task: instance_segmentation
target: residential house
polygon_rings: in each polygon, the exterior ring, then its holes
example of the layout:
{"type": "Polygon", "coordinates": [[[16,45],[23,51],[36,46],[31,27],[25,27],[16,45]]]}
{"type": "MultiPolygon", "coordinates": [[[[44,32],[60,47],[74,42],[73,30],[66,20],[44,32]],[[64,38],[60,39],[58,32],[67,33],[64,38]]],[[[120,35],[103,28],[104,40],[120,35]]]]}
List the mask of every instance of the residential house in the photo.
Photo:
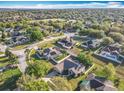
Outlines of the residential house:
{"type": "Polygon", "coordinates": [[[8,40],[7,44],[10,46],[14,46],[24,44],[30,41],[30,39],[29,38],[22,35],[20,36],[15,36],[13,37],[9,40],[8,40]]]}
{"type": "Polygon", "coordinates": [[[113,86],[115,85],[111,82],[113,81],[108,80],[104,77],[96,76],[96,75],[92,73],[93,74],[89,74],[85,80],[82,80],[79,86],[80,90],[85,91],[89,91],[93,90],[98,91],[117,91],[117,88],[113,86]]]}
{"type": "Polygon", "coordinates": [[[87,40],[87,41],[82,43],[81,46],[82,47],[85,49],[94,49],[100,46],[101,42],[101,39],[94,39],[92,40],[87,40]]]}
{"type": "Polygon", "coordinates": [[[112,44],[98,50],[94,52],[94,54],[107,59],[118,63],[121,64],[123,61],[124,63],[124,55],[121,54],[122,49],[121,51],[121,45],[117,43],[114,44],[112,44]]]}
{"type": "Polygon", "coordinates": [[[11,37],[20,36],[22,34],[18,31],[13,31],[9,34],[11,34],[11,37]]]}
{"type": "Polygon", "coordinates": [[[69,57],[65,59],[61,62],[54,66],[54,72],[55,70],[58,74],[58,75],[67,77],[72,76],[72,77],[76,77],[84,73],[85,71],[85,66],[82,64],[77,61],[79,60],[76,60],[74,56],[69,56],[69,57]]]}
{"type": "Polygon", "coordinates": [[[44,58],[48,60],[50,60],[50,59],[56,62],[55,57],[59,56],[57,55],[62,55],[62,50],[58,47],[50,47],[52,48],[40,49],[39,48],[36,50],[36,54],[38,58],[44,58]]]}
{"type": "Polygon", "coordinates": [[[74,43],[71,38],[66,38],[59,40],[57,43],[61,45],[63,47],[67,49],[71,49],[74,45],[74,43]]]}

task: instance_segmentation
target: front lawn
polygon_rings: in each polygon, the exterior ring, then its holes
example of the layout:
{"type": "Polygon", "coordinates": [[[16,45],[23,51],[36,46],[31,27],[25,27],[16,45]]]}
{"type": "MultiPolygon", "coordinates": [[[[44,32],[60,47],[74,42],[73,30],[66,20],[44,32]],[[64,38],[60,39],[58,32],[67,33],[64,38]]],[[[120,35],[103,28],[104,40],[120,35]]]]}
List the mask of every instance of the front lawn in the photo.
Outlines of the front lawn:
{"type": "Polygon", "coordinates": [[[65,54],[60,54],[62,55],[58,55],[55,59],[57,61],[59,61],[63,59],[67,56],[69,55],[65,54]]]}

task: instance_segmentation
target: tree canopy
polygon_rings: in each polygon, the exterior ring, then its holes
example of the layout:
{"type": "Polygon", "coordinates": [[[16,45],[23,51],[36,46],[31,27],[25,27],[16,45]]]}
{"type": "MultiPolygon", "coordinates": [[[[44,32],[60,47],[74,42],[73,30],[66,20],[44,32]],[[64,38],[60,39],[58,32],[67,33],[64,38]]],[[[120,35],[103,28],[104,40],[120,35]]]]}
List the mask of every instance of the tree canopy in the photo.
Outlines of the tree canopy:
{"type": "Polygon", "coordinates": [[[32,76],[33,77],[26,75],[22,75],[17,82],[17,84],[18,88],[19,88],[24,91],[48,91],[49,90],[48,85],[48,84],[41,79],[36,79],[36,78],[32,76]]]}
{"type": "Polygon", "coordinates": [[[49,70],[51,69],[51,65],[44,62],[39,62],[35,61],[37,62],[30,64],[29,65],[26,71],[27,74],[36,76],[37,77],[44,77],[47,73],[48,75],[49,70]]]}
{"type": "Polygon", "coordinates": [[[72,90],[72,86],[71,85],[66,78],[58,77],[53,77],[51,80],[53,83],[54,84],[56,85],[51,85],[49,82],[49,84],[52,89],[56,91],[71,91],[72,90]]]}

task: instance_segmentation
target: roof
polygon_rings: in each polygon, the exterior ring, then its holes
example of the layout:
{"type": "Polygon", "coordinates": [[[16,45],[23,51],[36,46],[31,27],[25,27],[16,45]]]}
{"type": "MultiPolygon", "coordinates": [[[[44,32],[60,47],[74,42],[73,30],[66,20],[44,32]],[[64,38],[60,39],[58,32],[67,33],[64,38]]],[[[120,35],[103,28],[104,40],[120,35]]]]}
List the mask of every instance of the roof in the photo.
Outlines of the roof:
{"type": "Polygon", "coordinates": [[[79,70],[80,72],[80,69],[84,66],[82,65],[81,64],[77,62],[72,59],[70,58],[72,57],[68,57],[68,58],[61,62],[56,65],[55,66],[56,69],[61,73],[65,70],[70,70],[74,72],[74,73],[78,73],[79,70]]]}
{"type": "Polygon", "coordinates": [[[83,80],[80,85],[83,86],[84,86],[90,83],[90,81],[88,80],[83,80]]]}
{"type": "Polygon", "coordinates": [[[120,53],[120,51],[121,47],[120,49],[121,45],[117,43],[113,44],[110,45],[105,47],[103,50],[109,52],[116,51],[120,53]]]}
{"type": "MultiPolygon", "coordinates": [[[[109,80],[108,81],[105,77],[95,76],[95,74],[89,74],[87,78],[86,79],[87,82],[89,81],[91,83],[88,83],[90,85],[87,85],[87,83],[85,85],[85,81],[83,84],[84,84],[83,87],[84,85],[89,86],[90,86],[90,89],[94,89],[98,91],[115,91],[118,89],[116,88],[115,88],[113,83],[109,80]]],[[[81,84],[82,86],[82,83],[81,84]]]]}
{"type": "Polygon", "coordinates": [[[85,41],[87,42],[81,43],[84,45],[88,47],[90,47],[94,48],[100,45],[101,40],[99,39],[92,39],[90,40],[85,41]]]}
{"type": "Polygon", "coordinates": [[[60,42],[67,44],[70,43],[68,44],[72,44],[72,39],[70,38],[64,38],[59,41],[60,42]]]}

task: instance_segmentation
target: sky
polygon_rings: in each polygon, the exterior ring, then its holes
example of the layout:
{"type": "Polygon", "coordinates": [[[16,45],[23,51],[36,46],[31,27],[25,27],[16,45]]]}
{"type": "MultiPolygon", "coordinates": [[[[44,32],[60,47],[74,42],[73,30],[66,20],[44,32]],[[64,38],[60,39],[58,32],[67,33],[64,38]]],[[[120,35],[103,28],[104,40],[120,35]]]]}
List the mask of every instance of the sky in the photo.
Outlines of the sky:
{"type": "Polygon", "coordinates": [[[124,8],[124,1],[0,1],[0,8],[19,8],[34,9],[61,9],[76,8],[124,8]]]}

